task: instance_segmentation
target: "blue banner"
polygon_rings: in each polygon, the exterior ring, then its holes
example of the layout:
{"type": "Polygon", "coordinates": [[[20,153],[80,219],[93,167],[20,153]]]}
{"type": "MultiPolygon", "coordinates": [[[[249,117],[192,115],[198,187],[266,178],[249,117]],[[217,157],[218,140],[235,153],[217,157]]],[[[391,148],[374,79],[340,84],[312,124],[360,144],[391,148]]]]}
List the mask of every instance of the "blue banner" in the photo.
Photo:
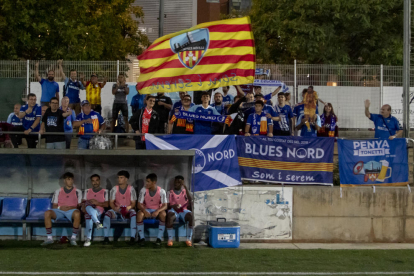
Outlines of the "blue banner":
{"type": "Polygon", "coordinates": [[[377,139],[365,140],[338,140],[339,165],[340,171],[340,182],[341,186],[352,185],[396,185],[408,185],[408,159],[406,145],[406,140],[401,138],[390,140],[377,139]]]}
{"type": "Polygon", "coordinates": [[[148,150],[195,150],[195,164],[193,168],[194,178],[194,192],[223,188],[231,186],[241,185],[241,179],[237,156],[237,149],[234,135],[174,135],[156,136],[149,134],[145,134],[146,146],[148,150]]]}
{"type": "Polygon", "coordinates": [[[211,115],[207,115],[195,113],[177,109],[174,113],[175,117],[182,119],[188,119],[215,122],[224,123],[227,117],[228,116],[211,115]]]}
{"type": "Polygon", "coordinates": [[[237,148],[239,156],[239,164],[242,179],[246,179],[256,181],[262,181],[289,184],[303,184],[332,185],[333,181],[333,159],[334,139],[330,138],[288,137],[249,137],[237,136],[237,148]]]}

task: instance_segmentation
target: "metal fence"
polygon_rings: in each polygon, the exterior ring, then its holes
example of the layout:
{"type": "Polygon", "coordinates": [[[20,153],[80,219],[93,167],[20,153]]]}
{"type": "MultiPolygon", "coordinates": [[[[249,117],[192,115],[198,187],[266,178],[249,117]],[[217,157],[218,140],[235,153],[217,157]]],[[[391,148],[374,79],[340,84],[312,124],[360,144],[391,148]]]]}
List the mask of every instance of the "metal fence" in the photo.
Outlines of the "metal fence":
{"type": "MultiPolygon", "coordinates": [[[[316,64],[257,64],[257,68],[270,69],[271,74],[265,78],[284,81],[289,86],[299,85],[337,86],[381,87],[381,80],[384,86],[402,86],[402,66],[362,65],[338,65],[316,64]]],[[[63,61],[63,70],[65,75],[69,75],[70,70],[74,69],[86,76],[96,73],[102,80],[105,76],[108,81],[115,81],[119,72],[130,73],[134,74],[135,76],[139,75],[139,66],[137,60],[129,62],[125,61],[63,61]]],[[[36,81],[34,76],[35,68],[35,64],[39,62],[39,72],[41,76],[45,77],[48,70],[53,70],[57,73],[55,79],[59,81],[61,77],[58,71],[58,61],[54,60],[28,61],[16,61],[0,60],[0,78],[24,78],[30,81],[36,81]]],[[[411,75],[411,82],[414,83],[414,74],[411,75]]],[[[414,73],[414,67],[410,70],[414,73]]]]}
{"type": "MultiPolygon", "coordinates": [[[[257,64],[256,68],[270,69],[270,74],[263,78],[282,81],[292,89],[292,103],[301,102],[300,91],[310,85],[314,85],[321,99],[331,102],[341,115],[340,127],[350,129],[362,129],[370,127],[370,122],[361,119],[364,115],[361,102],[364,99],[370,99],[372,103],[372,109],[374,113],[384,102],[392,105],[398,115],[402,109],[401,103],[402,85],[402,66],[364,65],[339,65],[317,64],[298,64],[294,61],[294,64],[257,64]]],[[[139,75],[139,61],[135,59],[130,62],[122,61],[63,61],[62,68],[65,75],[69,76],[71,69],[77,70],[78,76],[83,74],[87,81],[92,73],[96,73],[101,82],[105,77],[108,82],[115,82],[118,74],[122,72],[126,74],[128,82],[136,82],[139,75]]],[[[55,81],[64,81],[59,69],[58,61],[54,60],[29,61],[0,61],[0,79],[25,79],[26,84],[25,95],[30,91],[30,82],[36,82],[35,73],[36,63],[39,63],[39,75],[46,78],[48,70],[55,70],[55,81]]],[[[414,74],[411,74],[411,83],[414,83],[414,74]]],[[[414,127],[414,119],[411,126],[414,127]]]]}
{"type": "MultiPolygon", "coordinates": [[[[105,79],[110,82],[116,82],[119,73],[124,73],[129,81],[135,81],[134,76],[136,76],[134,62],[120,61],[62,61],[62,69],[65,76],[69,77],[71,70],[76,70],[79,75],[84,75],[85,79],[89,80],[91,74],[97,74],[99,82],[105,79]]],[[[59,82],[64,80],[59,68],[59,64],[57,60],[44,60],[38,61],[34,60],[20,61],[4,61],[0,61],[0,78],[16,79],[26,79],[26,90],[29,91],[30,83],[36,81],[35,76],[36,64],[38,64],[39,75],[45,79],[49,70],[53,70],[55,73],[55,81],[59,82]]]]}

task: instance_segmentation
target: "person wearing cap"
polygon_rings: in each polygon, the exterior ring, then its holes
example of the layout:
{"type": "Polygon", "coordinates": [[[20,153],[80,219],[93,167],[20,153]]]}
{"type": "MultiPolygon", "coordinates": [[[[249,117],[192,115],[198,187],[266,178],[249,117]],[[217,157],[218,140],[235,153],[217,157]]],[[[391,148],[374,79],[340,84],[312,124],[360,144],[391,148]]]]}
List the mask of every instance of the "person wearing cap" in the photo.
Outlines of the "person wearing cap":
{"type": "MultiPolygon", "coordinates": [[[[183,104],[183,100],[186,95],[188,95],[189,94],[185,91],[178,91],[179,95],[180,101],[178,101],[174,103],[169,115],[170,119],[176,110],[180,110],[183,104]]],[[[194,104],[192,101],[190,104],[190,107],[194,106],[194,104]]]]}
{"type": "Polygon", "coordinates": [[[90,81],[85,82],[83,78],[83,75],[81,75],[80,79],[85,88],[86,92],[86,99],[89,103],[92,109],[96,112],[100,114],[101,114],[102,110],[101,103],[101,91],[102,89],[106,84],[107,81],[105,77],[102,83],[98,82],[98,78],[97,74],[92,74],[91,77],[90,81]]]}
{"type": "Polygon", "coordinates": [[[261,100],[257,100],[255,103],[255,112],[249,115],[246,123],[245,130],[245,136],[249,136],[254,135],[252,136],[266,135],[270,137],[273,137],[273,124],[272,119],[266,117],[266,115],[263,111],[264,106],[264,102],[261,100]]]}
{"type": "Polygon", "coordinates": [[[77,115],[75,122],[73,124],[73,128],[79,128],[78,133],[79,137],[78,142],[78,149],[89,149],[89,141],[94,135],[89,135],[84,133],[97,133],[101,134],[105,129],[106,126],[104,120],[100,114],[96,111],[92,110],[91,105],[88,100],[84,100],[81,104],[82,109],[81,113],[77,115]]]}
{"type": "MultiPolygon", "coordinates": [[[[193,134],[194,132],[194,120],[189,118],[187,119],[183,119],[177,118],[174,113],[169,121],[168,130],[168,134],[193,134]]],[[[187,94],[185,94],[182,99],[182,103],[181,107],[176,110],[185,111],[189,111],[190,108],[192,103],[191,102],[191,96],[187,94]]]]}

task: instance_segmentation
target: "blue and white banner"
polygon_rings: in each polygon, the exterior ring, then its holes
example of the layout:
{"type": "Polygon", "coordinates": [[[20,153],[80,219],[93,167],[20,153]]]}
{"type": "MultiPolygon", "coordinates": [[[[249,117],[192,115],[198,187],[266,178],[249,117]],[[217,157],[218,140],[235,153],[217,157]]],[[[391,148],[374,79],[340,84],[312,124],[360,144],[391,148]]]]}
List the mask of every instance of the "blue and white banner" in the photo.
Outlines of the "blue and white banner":
{"type": "Polygon", "coordinates": [[[195,192],[222,188],[239,185],[241,184],[241,179],[237,156],[237,149],[234,135],[175,135],[155,136],[151,134],[145,134],[146,146],[148,150],[195,150],[195,166],[193,167],[194,179],[193,178],[195,192]]]}
{"type": "Polygon", "coordinates": [[[274,88],[281,86],[282,87],[280,91],[285,93],[285,92],[289,91],[289,87],[283,82],[278,80],[271,80],[259,79],[255,79],[254,82],[254,86],[258,86],[274,88]]]}
{"type": "Polygon", "coordinates": [[[265,75],[269,77],[270,75],[270,69],[257,68],[256,70],[255,68],[255,75],[265,75]]]}
{"type": "Polygon", "coordinates": [[[390,140],[377,139],[365,140],[346,140],[342,139],[338,140],[339,165],[340,171],[340,182],[341,186],[354,185],[369,185],[400,186],[408,184],[408,159],[406,145],[406,140],[401,138],[390,140]]]}
{"type": "Polygon", "coordinates": [[[239,136],[236,138],[239,157],[239,163],[242,179],[288,184],[297,184],[332,185],[333,181],[333,159],[334,139],[328,138],[292,137],[247,137],[239,136]]]}
{"type": "Polygon", "coordinates": [[[190,112],[182,110],[176,110],[174,113],[175,117],[182,119],[190,119],[194,120],[208,121],[215,122],[224,123],[227,117],[228,116],[213,115],[209,115],[199,114],[194,112],[190,112]]]}

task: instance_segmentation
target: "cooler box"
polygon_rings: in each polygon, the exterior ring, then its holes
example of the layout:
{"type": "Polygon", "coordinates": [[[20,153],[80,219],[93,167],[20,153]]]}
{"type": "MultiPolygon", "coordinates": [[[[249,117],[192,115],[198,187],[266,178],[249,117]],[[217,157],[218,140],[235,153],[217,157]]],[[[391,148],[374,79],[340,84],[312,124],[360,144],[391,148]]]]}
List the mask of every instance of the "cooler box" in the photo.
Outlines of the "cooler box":
{"type": "Polygon", "coordinates": [[[208,221],[209,233],[209,243],[211,247],[216,248],[238,248],[240,244],[240,227],[238,223],[234,222],[228,222],[223,218],[218,218],[217,221],[208,221]]]}

